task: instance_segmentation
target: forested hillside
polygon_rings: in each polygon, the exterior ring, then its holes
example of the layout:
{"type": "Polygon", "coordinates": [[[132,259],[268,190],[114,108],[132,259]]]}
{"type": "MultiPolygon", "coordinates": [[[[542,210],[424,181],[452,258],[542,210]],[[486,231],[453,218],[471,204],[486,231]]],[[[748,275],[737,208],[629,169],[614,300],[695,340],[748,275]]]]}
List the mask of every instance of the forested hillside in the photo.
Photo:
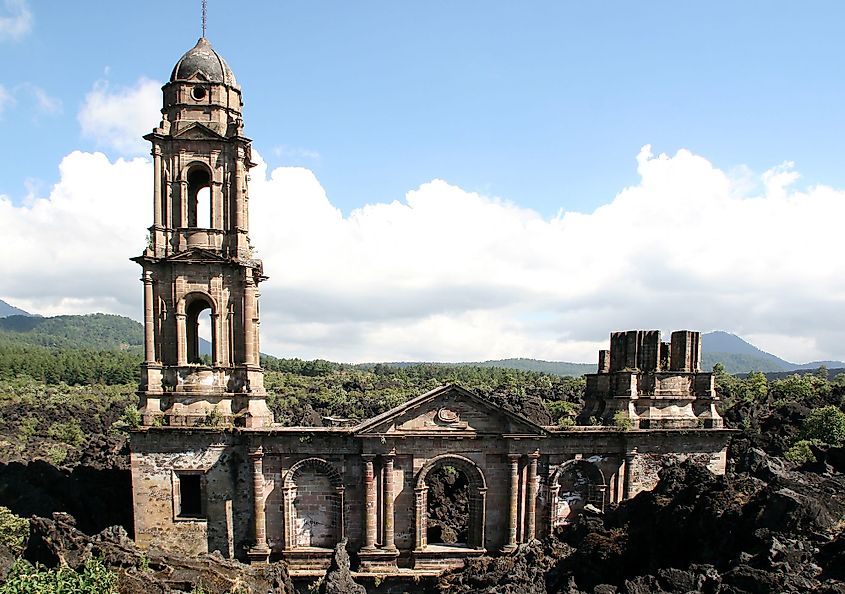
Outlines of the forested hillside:
{"type": "Polygon", "coordinates": [[[0,318],[0,345],[15,345],[44,346],[54,348],[126,349],[143,345],[143,325],[128,318],[115,315],[97,313],[86,315],[72,315],[49,317],[22,316],[18,315],[0,318]]]}

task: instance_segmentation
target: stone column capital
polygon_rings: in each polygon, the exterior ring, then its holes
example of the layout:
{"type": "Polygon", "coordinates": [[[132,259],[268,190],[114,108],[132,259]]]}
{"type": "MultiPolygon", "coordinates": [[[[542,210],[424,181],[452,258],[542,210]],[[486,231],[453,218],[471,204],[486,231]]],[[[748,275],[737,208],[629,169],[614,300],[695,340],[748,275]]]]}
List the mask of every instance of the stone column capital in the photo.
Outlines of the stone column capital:
{"type": "Polygon", "coordinates": [[[511,463],[517,462],[522,458],[522,454],[516,453],[509,453],[507,456],[511,463]]]}
{"type": "Polygon", "coordinates": [[[528,459],[537,460],[540,456],[540,450],[536,450],[532,452],[527,454],[528,459]]]}
{"type": "Polygon", "coordinates": [[[249,450],[248,454],[249,458],[254,461],[263,459],[264,453],[262,445],[257,447],[249,450]]]}
{"type": "Polygon", "coordinates": [[[371,462],[375,459],[376,455],[377,454],[371,453],[362,453],[361,456],[364,461],[371,462]]]}

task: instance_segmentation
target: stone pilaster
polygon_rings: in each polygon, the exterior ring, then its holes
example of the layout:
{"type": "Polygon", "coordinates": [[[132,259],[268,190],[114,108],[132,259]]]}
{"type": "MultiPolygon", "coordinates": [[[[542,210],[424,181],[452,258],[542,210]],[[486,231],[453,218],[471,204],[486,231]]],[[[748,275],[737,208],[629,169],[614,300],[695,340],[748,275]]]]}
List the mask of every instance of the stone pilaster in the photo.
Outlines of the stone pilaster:
{"type": "Polygon", "coordinates": [[[634,487],[634,479],[633,468],[636,455],[636,449],[628,451],[625,455],[624,472],[623,495],[623,499],[628,499],[632,496],[634,487]]]}
{"type": "Polygon", "coordinates": [[[507,543],[503,548],[503,552],[511,552],[516,549],[517,541],[518,515],[519,481],[519,461],[521,456],[518,454],[508,454],[510,470],[510,482],[508,516],[508,539],[507,543]]]}
{"type": "Polygon", "coordinates": [[[249,550],[248,555],[252,562],[266,563],[269,559],[270,552],[267,542],[266,533],[265,501],[264,497],[263,450],[261,446],[248,452],[252,467],[253,489],[253,514],[255,545],[249,550]]]}
{"type": "Polygon", "coordinates": [[[527,481],[526,498],[526,520],[525,541],[528,542],[535,538],[536,522],[536,517],[537,481],[538,477],[537,470],[538,466],[539,450],[528,455],[529,460],[527,481]]]}
{"type": "Polygon", "coordinates": [[[161,150],[157,145],[152,148],[154,180],[153,186],[154,190],[154,225],[157,229],[162,226],[162,185],[161,150]]]}
{"type": "Polygon", "coordinates": [[[427,494],[428,488],[424,486],[415,488],[415,550],[423,550],[427,544],[426,526],[427,502],[427,494]]]}
{"type": "Polygon", "coordinates": [[[548,513],[547,517],[548,521],[547,534],[549,536],[553,536],[555,525],[558,519],[558,499],[560,488],[560,486],[556,481],[555,484],[549,484],[549,491],[548,513]]]}
{"type": "Polygon", "coordinates": [[[187,353],[186,330],[186,314],[183,312],[178,312],[175,314],[176,322],[176,340],[177,362],[177,366],[182,367],[187,366],[187,353]]]}
{"type": "Polygon", "coordinates": [[[376,488],[373,462],[374,458],[374,454],[363,454],[364,468],[365,506],[365,536],[363,550],[374,550],[376,541],[376,528],[377,524],[376,511],[376,488]]]}

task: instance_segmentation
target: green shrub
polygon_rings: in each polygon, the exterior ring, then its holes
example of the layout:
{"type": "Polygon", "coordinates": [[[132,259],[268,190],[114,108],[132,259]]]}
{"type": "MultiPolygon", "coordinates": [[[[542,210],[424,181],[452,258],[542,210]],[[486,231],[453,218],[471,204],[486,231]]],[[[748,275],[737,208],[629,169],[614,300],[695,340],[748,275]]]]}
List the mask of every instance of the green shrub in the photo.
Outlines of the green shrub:
{"type": "Polygon", "coordinates": [[[52,444],[46,448],[45,454],[49,461],[59,467],[65,460],[67,458],[68,450],[67,446],[60,444],[52,444]]]}
{"type": "Polygon", "coordinates": [[[12,566],[6,580],[0,587],[0,594],[118,594],[118,576],[96,559],[87,561],[81,571],[77,572],[66,566],[54,569],[48,569],[41,566],[33,566],[22,560],[16,561],[12,566]]]}
{"type": "Polygon", "coordinates": [[[786,451],[785,456],[787,460],[800,464],[807,462],[811,462],[816,459],[810,448],[812,442],[808,440],[799,440],[786,451]]]}
{"type": "Polygon", "coordinates": [[[804,422],[801,434],[802,439],[807,440],[812,440],[831,445],[839,446],[845,443],[845,414],[836,406],[830,405],[820,408],[814,409],[807,417],[804,422]]]}
{"type": "Polygon", "coordinates": [[[557,425],[561,427],[570,427],[575,425],[575,418],[579,409],[578,405],[572,402],[561,400],[552,400],[554,401],[543,400],[543,404],[550,413],[553,419],[557,419],[557,425]]]}
{"type": "Polygon", "coordinates": [[[35,434],[39,424],[39,419],[31,417],[26,417],[19,422],[19,431],[21,435],[25,438],[31,437],[35,434]]]}
{"type": "Polygon", "coordinates": [[[75,447],[80,445],[84,438],[83,432],[77,421],[73,420],[68,422],[54,423],[48,430],[49,437],[75,447]]]}
{"type": "Polygon", "coordinates": [[[141,422],[141,415],[138,409],[134,404],[129,404],[121,414],[120,418],[112,424],[111,428],[112,432],[122,432],[124,433],[131,429],[134,429],[140,426],[141,422]]]}
{"type": "Polygon", "coordinates": [[[633,427],[633,422],[629,416],[623,411],[617,411],[613,417],[613,426],[621,429],[626,431],[629,430],[633,427]]]}
{"type": "Polygon", "coordinates": [[[23,552],[29,533],[29,520],[18,516],[14,514],[6,507],[0,506],[0,543],[6,546],[13,555],[17,557],[23,552]]]}

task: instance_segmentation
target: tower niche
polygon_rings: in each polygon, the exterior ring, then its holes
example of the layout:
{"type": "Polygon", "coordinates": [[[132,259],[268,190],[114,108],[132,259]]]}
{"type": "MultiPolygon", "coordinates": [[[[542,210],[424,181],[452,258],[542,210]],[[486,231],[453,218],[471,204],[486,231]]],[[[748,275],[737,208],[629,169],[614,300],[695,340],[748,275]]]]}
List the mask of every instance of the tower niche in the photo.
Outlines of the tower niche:
{"type": "Polygon", "coordinates": [[[251,167],[251,141],[243,133],[241,91],[230,68],[204,37],[179,59],[163,89],[162,122],[144,138],[151,143],[153,160],[153,223],[149,230],[149,244],[142,255],[132,259],[141,265],[144,290],[145,357],[139,391],[143,423],[191,426],[210,421],[257,427],[274,422],[267,406],[260,361],[258,286],[265,278],[261,261],[253,257],[249,237],[247,173],[251,167]],[[201,336],[207,324],[209,343],[201,336]]]}

